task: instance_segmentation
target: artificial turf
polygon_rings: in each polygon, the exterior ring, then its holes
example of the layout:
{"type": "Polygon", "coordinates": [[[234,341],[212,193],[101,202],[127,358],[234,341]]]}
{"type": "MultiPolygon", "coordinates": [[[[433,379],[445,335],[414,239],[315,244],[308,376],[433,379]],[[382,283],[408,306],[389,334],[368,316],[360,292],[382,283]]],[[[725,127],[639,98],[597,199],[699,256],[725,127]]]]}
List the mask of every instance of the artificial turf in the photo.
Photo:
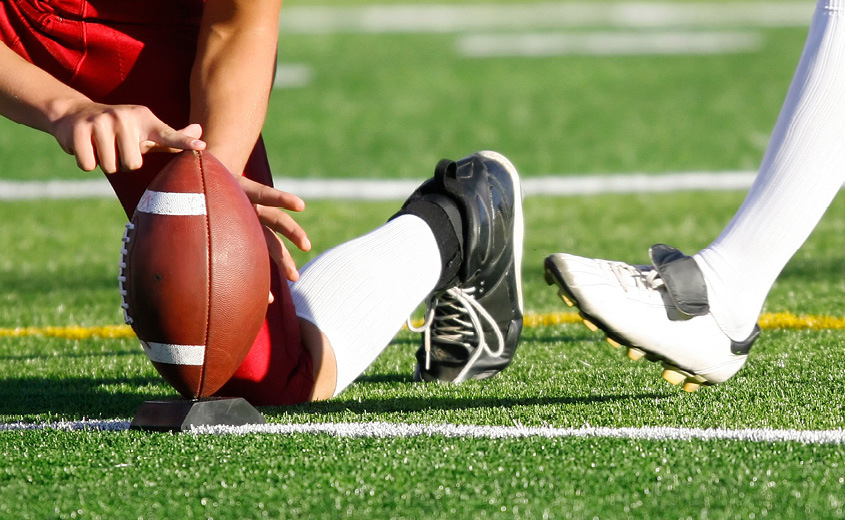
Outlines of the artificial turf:
{"type": "MultiPolygon", "coordinates": [[[[113,431],[38,429],[0,432],[0,518],[734,518],[842,518],[845,499],[843,445],[727,440],[643,440],[603,438],[349,438],[321,434],[179,435],[113,431]]],[[[742,170],[757,168],[799,55],[807,28],[756,28],[764,44],[758,51],[726,55],[469,59],[456,53],[457,34],[284,34],[281,39],[280,61],[307,64],[313,81],[307,88],[275,91],[265,132],[275,172],[280,176],[426,178],[440,157],[456,158],[479,149],[497,149],[510,157],[523,175],[742,170]]],[[[766,329],[744,369],[728,383],[687,394],[661,380],[658,365],[630,361],[581,325],[527,327],[513,365],[495,379],[461,385],[420,385],[411,381],[418,336],[402,331],[375,364],[339,397],[322,403],[261,409],[270,423],[365,422],[578,428],[585,426],[841,431],[845,412],[842,331],[766,329]]],[[[124,214],[113,199],[0,201],[0,332],[22,327],[119,325],[122,321],[116,277],[124,214]]],[[[542,258],[558,251],[644,263],[650,244],[665,241],[692,253],[708,244],[727,223],[744,196],[741,192],[707,192],[526,198],[525,307],[529,314],[569,312],[542,279],[542,258]]],[[[128,420],[143,400],[174,396],[133,339],[0,336],[0,425],[83,420],[128,420]]],[[[845,202],[838,198],[812,236],[787,266],[766,302],[766,311],[844,317],[845,202]]],[[[0,120],[0,180],[83,179],[96,174],[77,171],[51,138],[0,120]]],[[[315,245],[313,253],[294,253],[300,265],[328,248],[384,223],[401,202],[310,201],[299,218],[315,245]]]]}

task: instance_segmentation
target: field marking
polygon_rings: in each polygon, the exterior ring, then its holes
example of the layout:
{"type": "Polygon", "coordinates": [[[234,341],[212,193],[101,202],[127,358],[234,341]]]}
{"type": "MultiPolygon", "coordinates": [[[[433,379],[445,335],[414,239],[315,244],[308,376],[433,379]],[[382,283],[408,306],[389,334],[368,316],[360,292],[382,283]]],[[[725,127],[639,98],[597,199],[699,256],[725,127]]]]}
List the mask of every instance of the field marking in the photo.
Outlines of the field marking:
{"type": "Polygon", "coordinates": [[[736,429],[708,429],[665,427],[589,427],[571,428],[438,424],[414,424],[373,422],[369,423],[339,423],[279,424],[252,425],[232,427],[198,427],[192,431],[197,434],[314,434],[326,434],[339,437],[375,437],[384,438],[441,436],[451,438],[512,439],[536,437],[543,438],[604,438],[665,441],[670,440],[728,440],[758,442],[797,442],[805,444],[845,444],[845,430],[736,429]]]}
{"type": "Polygon", "coordinates": [[[0,338],[8,337],[12,338],[35,337],[52,337],[73,340],[81,340],[94,338],[103,339],[117,339],[132,338],[137,337],[129,325],[107,325],[88,327],[78,326],[56,327],[58,326],[38,327],[28,327],[0,328],[0,338]]]}
{"type": "Polygon", "coordinates": [[[622,2],[614,3],[560,2],[502,5],[432,5],[414,4],[355,6],[294,6],[283,8],[280,18],[280,34],[310,34],[353,33],[376,34],[462,33],[480,31],[596,27],[639,29],[719,27],[805,27],[809,25],[814,9],[815,1],[795,2],[758,2],[673,4],[669,2],[622,2]]]}
{"type": "Polygon", "coordinates": [[[311,84],[313,74],[312,69],[309,65],[294,63],[278,63],[276,69],[274,77],[273,88],[278,89],[302,88],[311,84]]]}
{"type": "MultiPolygon", "coordinates": [[[[595,438],[667,441],[673,440],[733,441],[765,443],[778,442],[795,442],[805,444],[845,444],[845,430],[809,430],[749,428],[737,429],[716,428],[644,427],[595,427],[587,426],[576,428],[444,424],[416,424],[377,422],[352,422],[344,423],[268,424],[263,425],[196,427],[190,433],[200,435],[235,435],[258,434],[285,435],[304,434],[308,435],[323,434],[338,437],[367,438],[400,438],[440,436],[450,438],[505,439],[542,438],[595,438]]],[[[0,431],[97,431],[120,432],[129,430],[130,422],[125,420],[87,420],[32,423],[0,423],[0,431]]]]}
{"type": "Polygon", "coordinates": [[[474,34],[461,37],[456,44],[459,53],[466,57],[475,58],[506,57],[547,57],[571,55],[615,56],[638,55],[703,55],[754,52],[762,47],[763,39],[760,34],[750,32],[722,31],[718,32],[642,32],[628,33],[606,32],[574,33],[486,34],[474,34]]]}
{"type": "MultiPolygon", "coordinates": [[[[64,327],[30,327],[0,328],[0,338],[9,337],[53,337],[74,340],[79,340],[95,338],[102,339],[121,339],[137,337],[129,325],[107,325],[91,327],[72,326],[64,327]]],[[[762,329],[772,330],[776,329],[805,330],[845,330],[845,317],[806,315],[797,315],[785,312],[776,313],[765,313],[760,316],[758,323],[762,329]]],[[[541,314],[528,314],[524,316],[524,327],[528,328],[544,326],[550,326],[579,323],[581,319],[576,312],[557,312],[541,314]]],[[[415,326],[423,325],[420,320],[415,326]]]]}
{"type": "MultiPolygon", "coordinates": [[[[753,171],[724,171],[720,172],[674,172],[658,174],[635,173],[625,174],[563,175],[535,176],[522,179],[521,183],[526,196],[571,196],[613,193],[658,193],[697,190],[711,191],[748,190],[757,174],[753,171]]],[[[308,179],[279,177],[274,177],[274,183],[278,188],[295,194],[307,200],[404,200],[425,179],[308,179]]],[[[0,201],[51,199],[108,198],[114,197],[113,191],[104,177],[83,180],[15,181],[0,181],[0,201]]]]}

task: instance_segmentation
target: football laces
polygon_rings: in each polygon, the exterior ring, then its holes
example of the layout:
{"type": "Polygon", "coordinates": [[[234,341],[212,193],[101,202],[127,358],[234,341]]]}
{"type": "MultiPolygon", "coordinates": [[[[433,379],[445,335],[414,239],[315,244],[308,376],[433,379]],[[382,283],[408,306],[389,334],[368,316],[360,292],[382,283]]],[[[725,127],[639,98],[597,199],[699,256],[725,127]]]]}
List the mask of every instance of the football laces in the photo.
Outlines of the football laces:
{"type": "Polygon", "coordinates": [[[123,311],[125,323],[131,325],[134,320],[129,314],[129,305],[127,299],[128,293],[126,289],[126,284],[127,280],[126,273],[127,263],[128,245],[131,240],[131,233],[136,226],[131,222],[126,222],[122,240],[121,255],[119,263],[118,282],[119,291],[121,298],[121,307],[123,311]]]}

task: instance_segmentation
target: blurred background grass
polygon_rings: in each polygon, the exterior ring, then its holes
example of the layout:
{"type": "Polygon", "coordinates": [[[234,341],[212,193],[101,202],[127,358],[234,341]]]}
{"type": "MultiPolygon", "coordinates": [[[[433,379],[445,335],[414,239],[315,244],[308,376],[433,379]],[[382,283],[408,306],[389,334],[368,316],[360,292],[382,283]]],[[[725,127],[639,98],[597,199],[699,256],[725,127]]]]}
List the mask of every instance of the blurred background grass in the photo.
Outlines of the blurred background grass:
{"type": "MultiPolygon", "coordinates": [[[[441,157],[457,158],[480,149],[496,149],[512,159],[524,176],[583,173],[752,170],[758,165],[799,56],[807,27],[732,27],[727,21],[724,28],[750,31],[760,37],[760,47],[743,52],[702,55],[564,56],[471,58],[460,53],[458,42],[466,34],[521,34],[531,29],[470,30],[440,33],[367,33],[359,31],[319,34],[287,32],[280,36],[279,64],[304,70],[305,82],[273,92],[264,133],[275,173],[280,176],[315,177],[425,178],[441,157]]],[[[22,129],[4,119],[0,124],[0,179],[89,178],[92,174],[81,173],[49,136],[22,129]]],[[[563,32],[577,34],[599,30],[621,30],[602,26],[533,30],[538,33],[563,32]]],[[[286,0],[285,9],[315,6],[303,0],[286,0]]],[[[682,29],[690,34],[720,26],[682,29]]],[[[609,1],[583,4],[599,9],[609,1]]],[[[346,0],[343,5],[358,5],[366,2],[346,0]]],[[[648,35],[649,29],[625,30],[648,35]]],[[[674,7],[684,2],[666,2],[674,7]]]]}

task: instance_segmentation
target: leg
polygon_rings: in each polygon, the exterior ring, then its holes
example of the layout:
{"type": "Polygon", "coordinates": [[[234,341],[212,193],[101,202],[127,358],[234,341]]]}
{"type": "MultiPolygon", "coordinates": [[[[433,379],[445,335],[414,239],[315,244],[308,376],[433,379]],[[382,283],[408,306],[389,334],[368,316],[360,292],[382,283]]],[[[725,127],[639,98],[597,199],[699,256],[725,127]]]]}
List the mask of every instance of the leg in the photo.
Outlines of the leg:
{"type": "Polygon", "coordinates": [[[694,256],[707,282],[711,311],[726,334],[735,339],[745,338],[753,328],[769,290],[786,264],[805,241],[817,224],[845,181],[845,35],[845,3],[841,0],[819,0],[804,51],[757,177],[744,202],[728,226],[714,242],[694,256]]]}
{"type": "MultiPolygon", "coordinates": [[[[465,367],[470,375],[488,377],[504,368],[513,356],[522,323],[521,296],[518,283],[522,231],[521,200],[515,170],[505,158],[492,152],[482,152],[456,162],[441,163],[434,178],[421,186],[395,218],[369,234],[341,245],[321,255],[302,269],[300,280],[290,284],[297,315],[311,326],[312,342],[309,348],[326,353],[326,365],[332,357],[336,360],[336,384],[332,389],[335,396],[355,380],[384,349],[405,320],[421,301],[439,300],[448,294],[469,307],[458,312],[467,320],[457,328],[449,316],[436,317],[430,328],[440,330],[438,337],[447,336],[446,327],[464,341],[451,341],[453,355],[446,361],[454,362],[455,374],[465,367]],[[470,214],[464,196],[467,191],[485,194],[498,218],[481,221],[470,214]],[[457,171],[464,173],[462,186],[445,187],[457,183],[457,171]],[[482,262],[483,258],[500,258],[495,262],[482,262]]],[[[326,371],[325,388],[332,386],[329,366],[326,371]]],[[[438,348],[446,338],[434,342],[438,348]]],[[[321,390],[315,396],[326,396],[321,390]]]]}
{"type": "Polygon", "coordinates": [[[845,3],[841,0],[819,0],[803,53],[757,177],[745,201],[725,230],[710,246],[690,258],[662,244],[651,248],[652,266],[638,266],[559,254],[546,259],[546,280],[559,286],[562,295],[570,304],[578,305],[587,322],[607,333],[610,343],[627,346],[629,355],[664,362],[664,377],[675,384],[684,383],[687,390],[696,390],[700,384],[724,382],[743,366],[748,352],[759,331],[755,323],[768,292],[781,270],[811,233],[845,180],[845,76],[845,3]]]}
{"type": "Polygon", "coordinates": [[[337,387],[337,362],[329,339],[317,327],[307,320],[299,319],[299,324],[301,332],[303,345],[310,355],[313,361],[314,386],[310,396],[310,401],[317,401],[331,398],[334,394],[337,387]]]}
{"type": "Polygon", "coordinates": [[[406,319],[422,301],[433,301],[435,316],[444,312],[437,309],[439,298],[460,299],[470,307],[458,313],[466,319],[456,330],[454,316],[437,317],[430,328],[436,329],[433,353],[438,351],[450,333],[465,340],[444,345],[462,354],[448,358],[455,370],[478,367],[476,374],[493,375],[510,363],[521,329],[522,315],[518,276],[522,229],[517,173],[505,158],[491,152],[483,152],[454,163],[446,161],[433,178],[422,186],[391,221],[369,233],[328,250],[303,267],[299,281],[280,286],[277,272],[272,289],[275,299],[268,312],[268,319],[247,359],[219,394],[245,397],[255,404],[284,404],[324,399],[337,395],[357,378],[385,348],[406,319]],[[500,217],[482,222],[470,215],[458,187],[447,193],[443,185],[455,182],[458,168],[472,181],[473,193],[480,191],[496,202],[495,214],[500,217]],[[482,262],[485,257],[500,258],[499,262],[482,262]],[[478,315],[487,317],[482,325],[478,315]]]}
{"type": "Polygon", "coordinates": [[[333,356],[336,363],[336,382],[332,386],[332,367],[326,367],[325,379],[319,381],[321,389],[319,397],[330,397],[340,392],[368,367],[388,344],[404,321],[432,290],[440,275],[441,267],[440,253],[432,231],[423,220],[412,215],[392,221],[365,235],[327,251],[302,268],[300,280],[290,284],[297,315],[306,326],[306,347],[313,353],[322,353],[327,363],[333,356]]]}

